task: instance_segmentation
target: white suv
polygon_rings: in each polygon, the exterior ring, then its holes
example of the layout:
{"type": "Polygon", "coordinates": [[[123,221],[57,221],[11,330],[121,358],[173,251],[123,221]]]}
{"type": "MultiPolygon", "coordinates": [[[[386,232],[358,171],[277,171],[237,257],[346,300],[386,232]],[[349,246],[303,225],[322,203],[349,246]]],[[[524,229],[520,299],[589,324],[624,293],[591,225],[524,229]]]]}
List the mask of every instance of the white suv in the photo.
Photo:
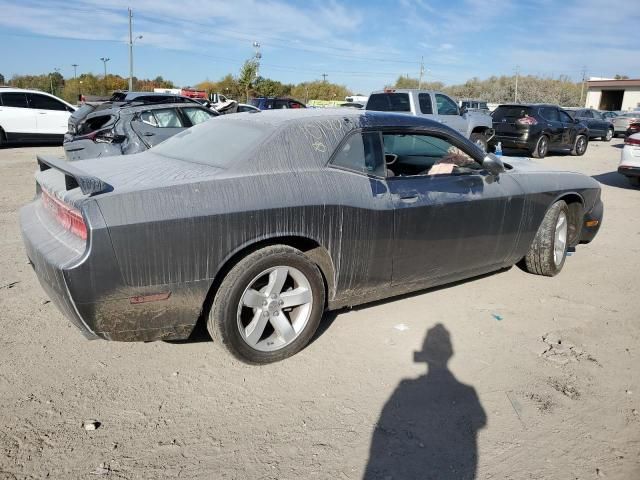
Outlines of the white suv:
{"type": "Polygon", "coordinates": [[[62,142],[63,137],[67,130],[67,123],[70,115],[76,108],[68,103],[52,95],[40,91],[6,87],[0,87],[0,145],[4,143],[43,141],[62,142]]]}

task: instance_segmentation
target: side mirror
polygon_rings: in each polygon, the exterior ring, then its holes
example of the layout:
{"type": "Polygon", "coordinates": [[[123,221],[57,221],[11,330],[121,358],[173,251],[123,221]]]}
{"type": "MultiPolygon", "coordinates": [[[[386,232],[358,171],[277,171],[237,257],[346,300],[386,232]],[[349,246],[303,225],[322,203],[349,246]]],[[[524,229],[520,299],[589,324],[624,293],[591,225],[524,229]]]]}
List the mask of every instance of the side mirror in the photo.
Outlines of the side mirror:
{"type": "Polygon", "coordinates": [[[467,112],[468,111],[467,107],[460,107],[459,112],[460,116],[464,116],[467,112]]]}
{"type": "Polygon", "coordinates": [[[498,157],[491,153],[488,153],[483,160],[482,166],[490,173],[497,176],[505,171],[505,168],[503,163],[498,157]]]}

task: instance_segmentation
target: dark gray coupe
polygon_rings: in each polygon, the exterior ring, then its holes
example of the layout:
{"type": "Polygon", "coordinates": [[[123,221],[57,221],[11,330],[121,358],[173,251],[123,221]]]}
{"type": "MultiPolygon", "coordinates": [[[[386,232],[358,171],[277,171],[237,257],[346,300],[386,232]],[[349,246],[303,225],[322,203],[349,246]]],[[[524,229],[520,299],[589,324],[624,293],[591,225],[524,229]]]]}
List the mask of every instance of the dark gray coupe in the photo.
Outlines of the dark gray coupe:
{"type": "Polygon", "coordinates": [[[450,128],[420,117],[374,112],[304,110],[226,116],[192,127],[142,154],[70,162],[38,157],[37,198],[20,211],[25,248],[44,289],[57,306],[87,337],[123,341],[188,338],[200,320],[206,323],[211,336],[244,362],[265,363],[283,359],[303,348],[314,334],[324,311],[368,302],[487,273],[518,263],[529,272],[552,277],[562,269],[567,249],[594,239],[603,215],[599,183],[578,173],[547,170],[527,159],[509,159],[509,164],[485,153],[450,128]]]}

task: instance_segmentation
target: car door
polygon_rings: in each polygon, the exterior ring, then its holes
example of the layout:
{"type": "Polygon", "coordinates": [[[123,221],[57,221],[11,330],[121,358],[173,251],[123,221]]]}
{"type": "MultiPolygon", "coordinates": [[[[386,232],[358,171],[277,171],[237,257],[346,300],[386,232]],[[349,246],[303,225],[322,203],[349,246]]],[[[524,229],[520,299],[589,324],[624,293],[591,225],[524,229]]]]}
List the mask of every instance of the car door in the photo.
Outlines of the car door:
{"type": "Polygon", "coordinates": [[[436,283],[437,279],[455,276],[462,273],[472,274],[509,261],[518,238],[524,197],[522,188],[505,172],[498,179],[481,168],[481,152],[472,152],[457,139],[438,133],[390,131],[382,133],[388,172],[387,182],[395,210],[392,284],[397,285],[411,283],[436,283]],[[454,170],[448,174],[433,174],[434,166],[440,163],[454,170]],[[467,166],[453,168],[448,162],[467,166]]]}
{"type": "Polygon", "coordinates": [[[463,135],[467,137],[467,120],[461,115],[457,105],[449,96],[439,93],[435,93],[435,100],[437,112],[437,120],[442,123],[456,130],[463,135]]]}
{"type": "Polygon", "coordinates": [[[606,136],[607,132],[611,127],[611,123],[599,112],[594,110],[589,110],[593,116],[594,120],[593,119],[594,126],[597,131],[598,136],[602,136],[602,137],[606,136]]]}
{"type": "Polygon", "coordinates": [[[36,126],[38,134],[45,135],[63,135],[67,132],[69,118],[71,109],[65,104],[50,96],[37,93],[28,93],[27,97],[31,108],[35,110],[36,114],[36,126]]]}
{"type": "Polygon", "coordinates": [[[554,107],[541,107],[539,111],[540,115],[546,123],[545,131],[549,137],[549,147],[559,147],[563,146],[564,125],[560,120],[558,109],[554,107]]]}
{"type": "Polygon", "coordinates": [[[562,110],[558,109],[558,117],[562,125],[562,135],[561,139],[562,145],[560,146],[568,148],[573,146],[577,131],[580,127],[580,122],[576,123],[575,121],[569,114],[562,110]]]}
{"type": "Polygon", "coordinates": [[[149,148],[154,146],[182,131],[186,128],[183,120],[175,108],[163,108],[161,109],[151,109],[140,112],[131,120],[131,127],[149,148]]]}
{"type": "Polygon", "coordinates": [[[30,109],[27,99],[26,94],[22,92],[2,92],[0,95],[0,127],[4,130],[8,140],[17,140],[23,137],[23,135],[32,136],[37,133],[36,124],[36,114],[34,110],[30,109]]]}

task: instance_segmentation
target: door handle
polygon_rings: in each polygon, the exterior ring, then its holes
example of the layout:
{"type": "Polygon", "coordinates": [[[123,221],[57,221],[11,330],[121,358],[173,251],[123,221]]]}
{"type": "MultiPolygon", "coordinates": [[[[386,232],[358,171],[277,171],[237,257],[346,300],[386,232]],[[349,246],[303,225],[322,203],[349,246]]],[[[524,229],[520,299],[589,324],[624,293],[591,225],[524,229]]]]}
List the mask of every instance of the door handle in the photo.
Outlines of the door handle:
{"type": "Polygon", "coordinates": [[[417,192],[408,192],[406,193],[401,193],[399,196],[400,201],[404,203],[409,203],[409,204],[417,202],[418,198],[418,196],[417,192]]]}
{"type": "Polygon", "coordinates": [[[146,132],[142,134],[144,135],[142,136],[148,136],[146,137],[153,136],[156,134],[152,132],[146,132]]]}

